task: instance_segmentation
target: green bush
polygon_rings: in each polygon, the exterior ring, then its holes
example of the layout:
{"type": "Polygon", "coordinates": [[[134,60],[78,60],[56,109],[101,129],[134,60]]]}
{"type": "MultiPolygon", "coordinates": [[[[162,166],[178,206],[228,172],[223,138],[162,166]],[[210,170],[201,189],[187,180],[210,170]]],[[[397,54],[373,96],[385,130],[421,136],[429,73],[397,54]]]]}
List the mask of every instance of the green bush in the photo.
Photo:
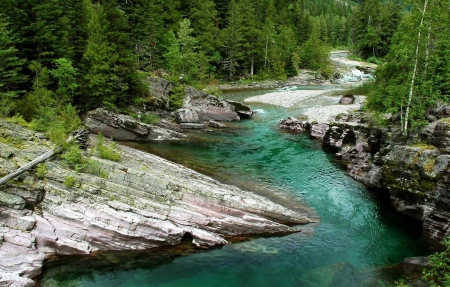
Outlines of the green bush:
{"type": "Polygon", "coordinates": [[[439,252],[429,256],[429,268],[423,271],[423,278],[429,282],[430,282],[430,287],[445,287],[450,286],[450,237],[448,237],[442,242],[446,248],[443,252],[439,252]]]}
{"type": "Polygon", "coordinates": [[[41,163],[37,165],[36,170],[36,176],[39,178],[45,178],[48,173],[48,168],[46,164],[45,163],[41,163]]]}
{"type": "Polygon", "coordinates": [[[106,170],[102,168],[102,164],[100,162],[90,159],[86,161],[86,166],[83,171],[90,174],[104,178],[108,178],[108,174],[106,170]]]}
{"type": "Polygon", "coordinates": [[[78,172],[82,171],[87,165],[86,160],[84,160],[83,156],[80,149],[77,145],[73,145],[69,147],[69,148],[61,157],[65,160],[64,164],[70,168],[74,169],[78,172]]]}
{"type": "Polygon", "coordinates": [[[144,123],[149,124],[157,124],[161,121],[160,117],[156,114],[155,113],[147,112],[148,113],[141,114],[140,120],[144,123]]]}
{"type": "Polygon", "coordinates": [[[183,85],[177,85],[170,91],[169,98],[169,104],[171,109],[174,110],[181,108],[183,104],[185,92],[185,86],[183,85]]]}
{"type": "Polygon", "coordinates": [[[106,159],[114,161],[120,161],[121,159],[121,155],[117,150],[117,145],[114,143],[107,145],[104,137],[100,132],[97,137],[97,143],[95,147],[94,146],[94,151],[97,153],[100,158],[106,159]]]}
{"type": "Polygon", "coordinates": [[[64,184],[68,187],[73,187],[75,185],[76,181],[75,177],[71,176],[67,176],[65,179],[64,184]]]}
{"type": "Polygon", "coordinates": [[[28,124],[21,114],[17,113],[12,117],[6,119],[6,120],[11,123],[18,124],[23,126],[27,126],[28,124]]]}

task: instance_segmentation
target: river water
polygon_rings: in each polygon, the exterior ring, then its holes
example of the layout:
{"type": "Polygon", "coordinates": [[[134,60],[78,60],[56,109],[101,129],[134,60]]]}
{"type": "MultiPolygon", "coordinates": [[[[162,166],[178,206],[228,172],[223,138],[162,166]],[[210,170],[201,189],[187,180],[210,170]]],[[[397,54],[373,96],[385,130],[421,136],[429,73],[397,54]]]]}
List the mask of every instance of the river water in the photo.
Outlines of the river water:
{"type": "MultiPolygon", "coordinates": [[[[378,192],[369,191],[349,177],[333,160],[333,156],[322,151],[320,144],[302,135],[294,135],[280,132],[277,128],[280,118],[299,115],[305,106],[288,110],[266,105],[252,105],[258,112],[253,119],[235,123],[227,130],[194,134],[190,140],[168,143],[152,143],[139,147],[173,160],[227,182],[268,194],[273,193],[288,199],[294,205],[300,203],[312,207],[320,219],[320,223],[309,226],[302,232],[280,237],[258,238],[249,241],[233,243],[217,249],[192,252],[189,248],[181,255],[174,255],[169,251],[163,255],[137,255],[129,259],[122,257],[95,261],[85,260],[49,266],[41,282],[41,286],[118,286],[157,286],[161,287],[190,286],[274,286],[278,287],[291,286],[319,287],[332,286],[390,286],[402,275],[398,265],[406,257],[425,255],[427,251],[418,231],[411,228],[409,222],[392,211],[388,204],[378,192]]],[[[238,100],[263,92],[228,93],[227,98],[238,100]]],[[[322,98],[322,103],[333,103],[337,101],[336,97],[322,98]]]]}

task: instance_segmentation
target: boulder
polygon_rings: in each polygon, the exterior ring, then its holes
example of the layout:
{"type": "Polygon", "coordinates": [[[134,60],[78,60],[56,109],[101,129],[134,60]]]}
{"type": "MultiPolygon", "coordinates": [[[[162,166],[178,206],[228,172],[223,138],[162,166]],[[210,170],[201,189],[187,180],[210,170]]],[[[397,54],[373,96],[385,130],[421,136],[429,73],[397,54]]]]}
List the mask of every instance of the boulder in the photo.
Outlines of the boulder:
{"type": "Polygon", "coordinates": [[[353,104],[355,100],[355,96],[351,95],[352,94],[348,94],[346,95],[345,95],[340,99],[339,104],[348,105],[349,105],[353,104]]]}
{"type": "Polygon", "coordinates": [[[199,117],[196,111],[191,109],[178,109],[172,114],[174,118],[177,123],[198,123],[199,121],[199,117]]]}
{"type": "Polygon", "coordinates": [[[216,97],[207,93],[199,91],[189,86],[185,90],[185,96],[183,104],[183,109],[188,109],[197,113],[198,117],[198,122],[202,123],[202,122],[211,120],[218,121],[239,121],[240,118],[234,109],[234,106],[222,99],[216,97]]]}
{"type": "Polygon", "coordinates": [[[241,119],[244,118],[249,118],[253,115],[253,111],[250,106],[246,105],[236,101],[226,100],[229,104],[233,105],[235,111],[239,116],[241,119]]]}
{"type": "Polygon", "coordinates": [[[217,121],[209,121],[208,124],[209,127],[216,128],[228,128],[228,126],[224,124],[216,122],[217,121]]]}
{"type": "Polygon", "coordinates": [[[152,98],[149,104],[149,108],[155,107],[153,108],[170,109],[169,97],[170,91],[174,88],[174,84],[162,78],[156,77],[146,77],[149,84],[150,93],[152,98]]]}
{"type": "Polygon", "coordinates": [[[121,141],[144,141],[167,140],[176,140],[186,136],[180,133],[159,126],[146,124],[139,121],[128,115],[118,114],[108,111],[102,108],[99,108],[88,112],[84,120],[85,124],[91,133],[95,133],[96,134],[101,133],[106,137],[121,141]]]}

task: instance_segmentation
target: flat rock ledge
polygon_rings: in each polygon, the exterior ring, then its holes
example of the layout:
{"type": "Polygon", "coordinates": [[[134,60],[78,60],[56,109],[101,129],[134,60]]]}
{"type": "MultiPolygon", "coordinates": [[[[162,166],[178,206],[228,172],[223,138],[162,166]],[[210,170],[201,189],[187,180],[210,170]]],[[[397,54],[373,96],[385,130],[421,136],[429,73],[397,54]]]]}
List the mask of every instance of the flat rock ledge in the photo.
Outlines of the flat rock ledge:
{"type": "MultiPolygon", "coordinates": [[[[226,244],[233,236],[253,235],[285,234],[301,231],[300,225],[312,222],[307,216],[286,208],[256,194],[225,184],[187,168],[150,154],[119,145],[122,158],[119,163],[94,157],[90,158],[103,170],[103,177],[77,172],[66,167],[57,159],[46,163],[47,173],[39,179],[34,172],[26,173],[0,189],[0,286],[35,286],[34,280],[40,273],[45,259],[57,255],[73,255],[88,254],[99,251],[147,250],[156,247],[180,244],[185,234],[193,238],[192,243],[199,247],[208,247],[226,244]],[[73,184],[66,184],[69,178],[73,184]]],[[[37,137],[35,133],[21,127],[0,120],[0,132],[22,138],[20,146],[0,143],[0,175],[5,174],[24,164],[53,147],[51,143],[37,137]]]]}
{"type": "Polygon", "coordinates": [[[108,111],[102,108],[98,108],[87,113],[84,122],[90,132],[95,134],[102,133],[105,137],[123,141],[150,141],[177,140],[186,137],[185,135],[162,126],[152,125],[146,124],[128,115],[118,114],[108,111]]]}

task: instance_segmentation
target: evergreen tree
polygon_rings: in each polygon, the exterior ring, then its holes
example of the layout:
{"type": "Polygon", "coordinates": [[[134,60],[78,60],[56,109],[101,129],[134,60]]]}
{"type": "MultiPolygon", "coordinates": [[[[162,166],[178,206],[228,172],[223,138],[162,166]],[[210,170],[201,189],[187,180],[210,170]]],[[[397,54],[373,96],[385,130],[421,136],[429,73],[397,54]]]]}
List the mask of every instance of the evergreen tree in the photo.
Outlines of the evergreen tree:
{"type": "Polygon", "coordinates": [[[223,68],[228,74],[228,79],[232,80],[233,76],[237,73],[237,71],[240,66],[240,62],[243,58],[243,38],[240,32],[240,28],[241,22],[240,16],[238,12],[238,7],[235,0],[231,0],[228,12],[227,21],[227,27],[221,31],[221,40],[223,49],[224,59],[222,60],[223,68]]]}
{"type": "Polygon", "coordinates": [[[83,104],[83,109],[88,110],[98,106],[100,104],[114,104],[116,100],[116,90],[119,83],[118,68],[117,64],[119,60],[119,56],[116,52],[115,46],[108,39],[108,35],[109,21],[108,21],[102,4],[91,4],[89,0],[85,0],[86,7],[89,12],[90,20],[88,26],[88,38],[86,50],[83,56],[83,79],[82,94],[79,102],[83,104]]]}
{"type": "Polygon", "coordinates": [[[24,77],[20,74],[21,67],[24,61],[17,56],[17,50],[14,45],[14,40],[8,27],[6,16],[4,14],[0,14],[0,115],[7,116],[14,108],[14,100],[18,95],[19,84],[24,81],[24,77]]]}

